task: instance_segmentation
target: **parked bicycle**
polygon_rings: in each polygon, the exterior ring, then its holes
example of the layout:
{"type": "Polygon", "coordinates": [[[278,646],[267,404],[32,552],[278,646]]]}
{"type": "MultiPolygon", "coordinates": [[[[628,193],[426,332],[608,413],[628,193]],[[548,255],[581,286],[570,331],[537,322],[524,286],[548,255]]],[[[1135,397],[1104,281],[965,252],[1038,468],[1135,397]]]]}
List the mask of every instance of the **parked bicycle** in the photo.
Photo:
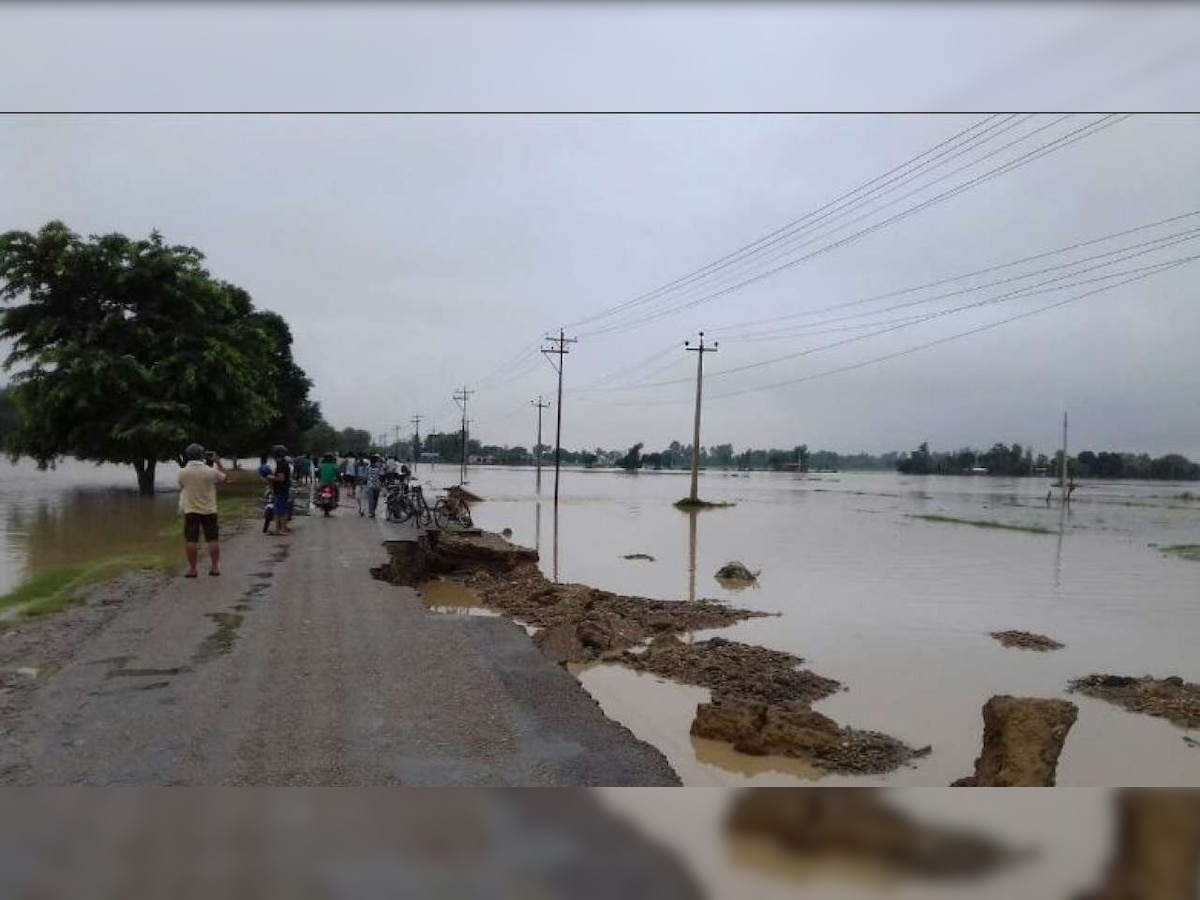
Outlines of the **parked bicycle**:
{"type": "Polygon", "coordinates": [[[438,499],[433,508],[434,523],[439,530],[451,530],[455,526],[462,528],[473,528],[473,523],[468,505],[465,499],[452,491],[447,491],[446,496],[438,499]]]}

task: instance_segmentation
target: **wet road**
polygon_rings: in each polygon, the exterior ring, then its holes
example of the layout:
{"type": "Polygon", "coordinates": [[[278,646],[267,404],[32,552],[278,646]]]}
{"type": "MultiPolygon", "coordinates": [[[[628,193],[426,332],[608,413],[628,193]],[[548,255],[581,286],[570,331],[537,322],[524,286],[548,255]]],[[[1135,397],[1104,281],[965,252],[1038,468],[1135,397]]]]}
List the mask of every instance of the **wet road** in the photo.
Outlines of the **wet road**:
{"type": "MultiPolygon", "coordinates": [[[[609,719],[568,673],[545,659],[516,625],[497,619],[440,616],[427,612],[414,591],[375,581],[368,570],[385,559],[375,523],[344,507],[333,518],[298,518],[292,538],[265,537],[254,526],[226,543],[222,578],[173,579],[147,599],[130,598],[104,627],[36,690],[19,716],[9,717],[0,747],[0,783],[53,785],[656,785],[679,783],[661,754],[609,719]]],[[[62,627],[53,621],[30,627],[62,627]]]]}

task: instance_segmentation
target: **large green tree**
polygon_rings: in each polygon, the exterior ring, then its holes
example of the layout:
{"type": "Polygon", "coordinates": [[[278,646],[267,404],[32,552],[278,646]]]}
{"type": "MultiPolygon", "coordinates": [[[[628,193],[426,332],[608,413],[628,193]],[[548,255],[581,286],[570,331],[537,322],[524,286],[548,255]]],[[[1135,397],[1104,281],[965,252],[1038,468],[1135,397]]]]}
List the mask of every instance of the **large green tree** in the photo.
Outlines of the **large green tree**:
{"type": "Polygon", "coordinates": [[[157,462],[178,458],[181,447],[193,440],[218,448],[231,446],[249,432],[269,427],[280,418],[281,391],[275,360],[279,350],[278,323],[256,311],[246,291],[212,277],[203,265],[203,255],[195,248],[167,244],[157,231],[140,241],[115,233],[83,239],[55,220],[36,233],[13,231],[0,235],[0,300],[7,305],[0,320],[0,336],[13,344],[4,366],[14,371],[12,396],[21,414],[21,424],[9,438],[8,449],[13,456],[28,455],[45,468],[64,455],[95,461],[132,464],[142,493],[153,493],[157,462]]]}

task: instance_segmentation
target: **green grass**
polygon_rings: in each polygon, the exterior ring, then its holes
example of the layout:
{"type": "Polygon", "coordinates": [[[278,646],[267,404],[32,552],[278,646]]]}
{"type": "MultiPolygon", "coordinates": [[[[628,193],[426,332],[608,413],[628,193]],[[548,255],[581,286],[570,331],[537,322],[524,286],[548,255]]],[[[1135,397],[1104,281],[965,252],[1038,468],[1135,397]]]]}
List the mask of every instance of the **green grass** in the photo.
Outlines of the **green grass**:
{"type": "Polygon", "coordinates": [[[1057,533],[1052,529],[1035,525],[1022,525],[1001,523],[989,520],[971,520],[933,514],[916,514],[909,517],[926,521],[942,523],[967,525],[980,528],[1017,531],[1038,534],[1052,534],[1057,533]]]}
{"type": "Polygon", "coordinates": [[[1194,562],[1200,562],[1200,545],[1196,544],[1189,545],[1174,545],[1162,548],[1160,552],[1167,555],[1194,562]]]}
{"type": "Polygon", "coordinates": [[[110,558],[94,562],[84,566],[73,566],[50,571],[37,576],[0,597],[0,612],[8,611],[14,613],[0,621],[0,631],[25,621],[55,614],[69,607],[85,602],[79,590],[87,586],[111,580],[130,571],[143,570],[164,570],[173,566],[173,561],[163,555],[153,554],[138,554],[110,558]]]}

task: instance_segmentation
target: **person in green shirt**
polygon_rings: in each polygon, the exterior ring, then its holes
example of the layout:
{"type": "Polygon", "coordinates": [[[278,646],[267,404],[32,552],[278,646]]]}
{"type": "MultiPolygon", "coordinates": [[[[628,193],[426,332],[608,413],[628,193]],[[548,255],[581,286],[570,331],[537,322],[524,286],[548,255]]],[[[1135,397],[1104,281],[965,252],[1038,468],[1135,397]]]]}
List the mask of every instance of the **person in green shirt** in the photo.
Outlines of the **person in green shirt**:
{"type": "Polygon", "coordinates": [[[326,485],[333,485],[335,497],[340,504],[339,475],[336,459],[332,453],[325,453],[318,468],[318,490],[326,485]]]}

